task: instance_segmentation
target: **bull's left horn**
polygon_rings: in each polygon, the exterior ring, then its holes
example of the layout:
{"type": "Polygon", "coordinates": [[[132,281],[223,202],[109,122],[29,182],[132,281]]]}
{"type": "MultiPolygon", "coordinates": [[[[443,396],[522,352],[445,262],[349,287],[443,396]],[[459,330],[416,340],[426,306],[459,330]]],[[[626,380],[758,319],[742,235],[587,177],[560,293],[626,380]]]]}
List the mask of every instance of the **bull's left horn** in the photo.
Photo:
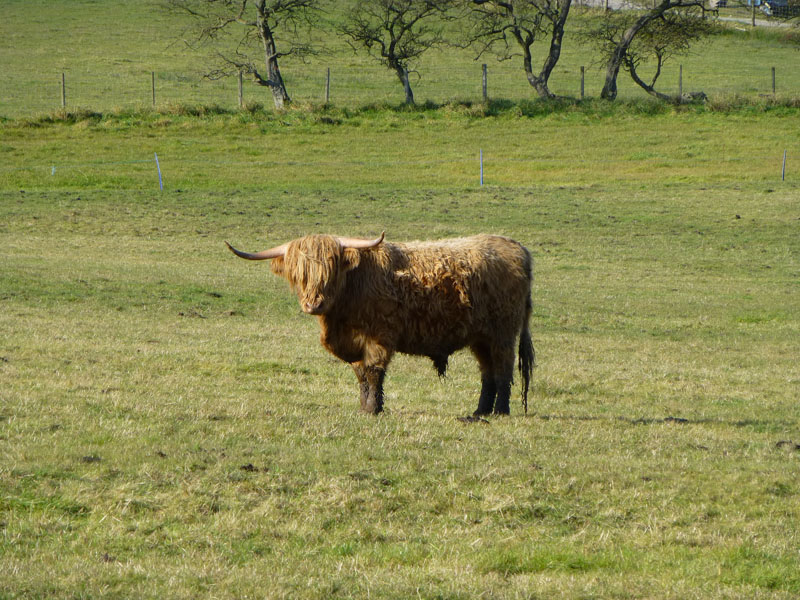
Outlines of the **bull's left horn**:
{"type": "Polygon", "coordinates": [[[250,260],[263,260],[276,258],[285,254],[288,243],[263,251],[256,253],[251,253],[243,252],[233,247],[226,241],[226,245],[233,253],[242,258],[250,260]]]}
{"type": "Polygon", "coordinates": [[[379,237],[372,240],[367,240],[355,238],[343,238],[341,237],[337,238],[343,248],[364,249],[372,248],[380,244],[384,240],[385,232],[384,230],[379,237]]]}

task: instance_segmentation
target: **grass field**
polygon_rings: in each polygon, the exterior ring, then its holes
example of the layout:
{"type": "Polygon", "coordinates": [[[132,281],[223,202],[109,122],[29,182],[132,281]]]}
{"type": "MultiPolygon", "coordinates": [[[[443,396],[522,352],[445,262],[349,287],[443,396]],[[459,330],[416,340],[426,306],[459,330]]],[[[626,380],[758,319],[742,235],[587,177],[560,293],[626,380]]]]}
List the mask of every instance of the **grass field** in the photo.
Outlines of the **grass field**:
{"type": "Polygon", "coordinates": [[[769,101],[677,109],[647,102],[559,104],[499,100],[487,107],[461,102],[410,110],[378,105],[242,112],[182,104],[157,110],[95,107],[42,116],[37,108],[0,124],[0,581],[0,598],[740,598],[787,599],[800,597],[800,360],[800,170],[800,110],[769,101]],[[250,251],[315,231],[369,237],[383,230],[395,241],[495,232],[513,236],[531,249],[536,261],[532,331],[538,355],[528,415],[523,415],[515,385],[511,417],[470,424],[458,419],[475,409],[480,382],[475,362],[467,352],[454,355],[447,378],[439,381],[429,360],[398,356],[387,375],[386,413],[376,418],[358,414],[357,385],[351,370],[319,347],[316,321],[302,313],[286,286],[264,266],[237,260],[224,248],[224,239],[250,251]],[[478,150],[483,150],[486,186],[478,186],[478,150]],[[165,186],[160,192],[154,157],[157,151],[165,186]],[[781,181],[782,151],[787,150],[786,181],[781,181]]]}

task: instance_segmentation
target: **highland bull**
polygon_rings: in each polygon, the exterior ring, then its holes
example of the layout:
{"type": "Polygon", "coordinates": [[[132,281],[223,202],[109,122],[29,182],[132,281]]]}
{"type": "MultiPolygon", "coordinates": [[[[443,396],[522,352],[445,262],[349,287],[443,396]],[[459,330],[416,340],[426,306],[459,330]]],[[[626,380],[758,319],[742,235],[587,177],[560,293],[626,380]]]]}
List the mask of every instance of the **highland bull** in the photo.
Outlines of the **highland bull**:
{"type": "Polygon", "coordinates": [[[477,359],[481,372],[482,386],[475,415],[508,414],[517,338],[523,403],[527,411],[527,395],[534,362],[534,352],[529,329],[531,308],[532,258],[527,248],[509,238],[489,235],[432,242],[387,243],[382,236],[368,240],[319,235],[306,236],[262,252],[246,253],[227,245],[237,256],[252,260],[271,260],[272,271],[288,280],[304,312],[317,316],[321,327],[321,344],[332,354],[351,365],[359,381],[361,410],[373,414],[382,412],[384,375],[395,352],[430,357],[440,376],[444,376],[450,355],[467,346],[477,359]]]}

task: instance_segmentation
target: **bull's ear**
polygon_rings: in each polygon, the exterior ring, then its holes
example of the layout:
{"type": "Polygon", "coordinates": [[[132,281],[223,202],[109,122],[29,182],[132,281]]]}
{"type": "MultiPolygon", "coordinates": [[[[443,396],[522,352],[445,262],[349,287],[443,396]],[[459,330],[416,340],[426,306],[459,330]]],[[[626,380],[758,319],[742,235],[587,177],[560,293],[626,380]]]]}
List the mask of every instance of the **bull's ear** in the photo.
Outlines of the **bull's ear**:
{"type": "Polygon", "coordinates": [[[351,248],[345,248],[343,251],[342,260],[342,264],[346,272],[355,268],[359,265],[360,261],[360,254],[359,250],[351,248]]]}
{"type": "Polygon", "coordinates": [[[284,276],[284,256],[279,256],[272,259],[271,262],[271,269],[275,274],[280,276],[284,276]]]}

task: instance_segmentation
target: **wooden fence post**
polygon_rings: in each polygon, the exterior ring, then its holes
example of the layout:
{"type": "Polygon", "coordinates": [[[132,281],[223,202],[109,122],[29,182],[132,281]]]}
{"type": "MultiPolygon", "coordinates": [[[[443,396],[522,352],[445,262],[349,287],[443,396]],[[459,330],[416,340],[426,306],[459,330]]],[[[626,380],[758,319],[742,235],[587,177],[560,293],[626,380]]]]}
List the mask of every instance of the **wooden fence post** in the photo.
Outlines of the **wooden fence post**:
{"type": "Polygon", "coordinates": [[[580,99],[582,100],[584,99],[585,83],[585,67],[581,65],[580,70],[581,79],[580,82],[580,99]]]}
{"type": "Polygon", "coordinates": [[[238,99],[239,107],[241,110],[244,106],[243,95],[243,75],[241,69],[238,72],[238,99]]]}
{"type": "Polygon", "coordinates": [[[683,90],[682,76],[683,68],[682,70],[682,65],[679,65],[679,70],[678,91],[678,101],[681,102],[683,97],[682,88],[683,90]]]}
{"type": "Polygon", "coordinates": [[[483,101],[485,104],[488,100],[488,84],[487,65],[483,63],[482,68],[482,91],[483,101]]]}
{"type": "Polygon", "coordinates": [[[328,104],[330,99],[330,67],[328,67],[326,73],[325,97],[325,104],[328,104]]]}

